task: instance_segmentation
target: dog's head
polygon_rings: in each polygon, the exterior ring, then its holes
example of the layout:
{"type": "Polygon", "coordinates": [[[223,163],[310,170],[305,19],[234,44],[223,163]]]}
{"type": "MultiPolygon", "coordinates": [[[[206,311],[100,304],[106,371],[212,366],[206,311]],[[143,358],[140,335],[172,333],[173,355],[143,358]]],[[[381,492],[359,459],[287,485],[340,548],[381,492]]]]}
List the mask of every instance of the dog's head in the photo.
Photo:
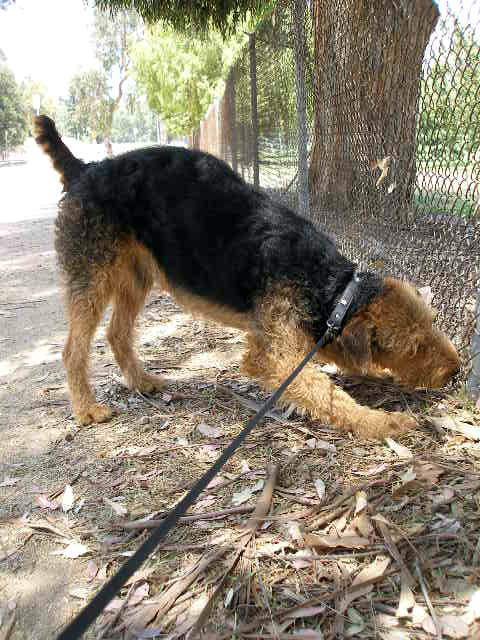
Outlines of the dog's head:
{"type": "Polygon", "coordinates": [[[446,335],[433,326],[433,312],[412,286],[407,283],[391,278],[386,278],[383,291],[369,306],[363,309],[350,320],[337,340],[335,345],[336,361],[344,362],[347,370],[365,373],[386,369],[390,370],[396,381],[414,387],[437,388],[444,386],[460,369],[460,359],[454,346],[446,335]]]}

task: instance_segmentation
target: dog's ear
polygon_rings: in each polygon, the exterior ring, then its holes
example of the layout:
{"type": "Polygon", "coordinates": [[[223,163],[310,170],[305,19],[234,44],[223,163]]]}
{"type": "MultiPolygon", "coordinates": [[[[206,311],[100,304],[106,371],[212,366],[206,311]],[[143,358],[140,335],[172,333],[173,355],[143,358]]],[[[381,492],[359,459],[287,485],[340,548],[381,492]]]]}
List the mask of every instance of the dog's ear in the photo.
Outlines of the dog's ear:
{"type": "Polygon", "coordinates": [[[349,323],[342,332],[338,340],[340,344],[346,364],[363,372],[367,372],[371,364],[371,334],[369,329],[364,321],[357,319],[349,323]]]}

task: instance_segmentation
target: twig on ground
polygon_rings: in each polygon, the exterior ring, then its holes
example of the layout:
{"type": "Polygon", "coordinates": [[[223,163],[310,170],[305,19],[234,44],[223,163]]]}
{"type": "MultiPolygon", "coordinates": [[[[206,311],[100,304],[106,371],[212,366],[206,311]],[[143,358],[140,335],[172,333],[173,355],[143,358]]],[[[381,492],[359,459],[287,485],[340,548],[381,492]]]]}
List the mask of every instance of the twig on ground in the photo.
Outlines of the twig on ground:
{"type": "Polygon", "coordinates": [[[163,411],[165,411],[165,407],[160,405],[148,396],[144,395],[144,394],[137,390],[137,394],[145,401],[158,411],[158,410],[163,411]]]}
{"type": "Polygon", "coordinates": [[[51,501],[55,499],[63,493],[65,489],[65,485],[68,484],[72,486],[79,480],[82,475],[87,469],[87,467],[84,467],[73,479],[68,482],[64,482],[61,487],[55,490],[48,495],[48,500],[51,501]]]}
{"type": "Polygon", "coordinates": [[[397,547],[394,542],[389,529],[385,523],[380,520],[376,519],[376,523],[385,541],[385,544],[389,552],[399,565],[401,572],[405,579],[405,580],[409,587],[413,587],[415,583],[415,579],[406,565],[397,547]]]}
{"type": "Polygon", "coordinates": [[[268,464],[266,468],[266,480],[261,494],[256,504],[254,512],[245,525],[244,528],[253,532],[257,530],[263,521],[263,517],[267,516],[271,506],[273,495],[279,472],[279,465],[268,464]]]}
{"type": "MultiPolygon", "coordinates": [[[[339,593],[343,593],[345,589],[341,589],[323,593],[321,596],[317,596],[294,606],[276,612],[273,617],[276,621],[290,616],[299,609],[321,605],[331,601],[335,599],[339,593]]],[[[266,615],[262,615],[246,625],[239,626],[235,631],[231,631],[227,634],[218,637],[217,640],[223,640],[233,635],[242,635],[251,631],[255,631],[261,624],[269,621],[271,619],[266,615]]],[[[361,586],[365,587],[387,578],[398,573],[401,568],[395,567],[390,570],[369,580],[364,581],[361,586]]]]}
{"type": "MultiPolygon", "coordinates": [[[[254,510],[254,506],[239,507],[230,508],[215,512],[204,512],[187,516],[182,516],[179,520],[179,522],[192,522],[200,520],[209,520],[218,519],[232,515],[244,514],[249,513],[254,510]]],[[[151,519],[149,520],[140,520],[129,522],[124,522],[118,523],[121,527],[128,530],[137,529],[145,529],[154,528],[160,525],[163,521],[163,519],[151,519]]]]}
{"type": "MultiPolygon", "coordinates": [[[[226,386],[217,383],[216,387],[221,390],[228,393],[234,398],[242,405],[249,410],[254,412],[258,412],[261,408],[262,404],[250,399],[244,397],[236,393],[231,389],[227,386],[226,386]]],[[[265,416],[270,418],[281,424],[289,424],[289,421],[286,420],[281,416],[270,411],[265,414],[265,416]]]]}
{"type": "Polygon", "coordinates": [[[220,558],[233,547],[229,545],[220,547],[211,551],[202,557],[194,569],[188,572],[168,589],[162,593],[158,600],[158,616],[160,621],[176,602],[180,596],[184,593],[203,571],[205,571],[212,563],[220,558]]]}
{"type": "Polygon", "coordinates": [[[233,571],[245,550],[246,547],[249,543],[253,534],[250,532],[245,532],[243,535],[245,536],[245,540],[240,544],[234,557],[221,579],[219,583],[210,597],[204,608],[201,612],[191,630],[189,637],[193,639],[201,630],[205,624],[215,601],[222,590],[230,573],[233,571]]]}
{"type": "Polygon", "coordinates": [[[121,615],[128,605],[131,595],[135,587],[135,582],[131,584],[126,597],[117,611],[111,620],[107,622],[98,635],[96,640],[102,640],[106,635],[113,627],[119,619],[121,615]]]}
{"type": "Polygon", "coordinates": [[[435,626],[437,637],[438,640],[442,640],[442,633],[441,626],[435,611],[432,603],[428,595],[425,582],[421,571],[420,564],[417,557],[415,563],[415,567],[416,571],[424,598],[435,626]]]}
{"type": "Polygon", "coordinates": [[[266,480],[261,494],[257,501],[252,517],[250,517],[244,526],[246,539],[240,545],[233,559],[216,588],[198,618],[190,633],[191,639],[200,632],[205,623],[215,601],[222,589],[226,581],[228,576],[238,563],[247,547],[266,516],[270,509],[279,470],[279,465],[268,464],[266,470],[266,480]]]}
{"type": "Polygon", "coordinates": [[[4,623],[4,628],[0,630],[0,640],[7,640],[9,639],[15,623],[16,619],[16,608],[7,614],[4,623]]]}
{"type": "Polygon", "coordinates": [[[311,532],[317,529],[323,528],[332,521],[336,519],[342,515],[346,511],[351,508],[348,506],[340,506],[326,514],[323,515],[313,520],[308,527],[304,528],[306,532],[311,532]]]}
{"type": "Polygon", "coordinates": [[[275,637],[279,640],[278,632],[277,631],[272,612],[265,588],[262,581],[261,576],[260,568],[258,560],[258,556],[255,556],[255,562],[257,570],[257,577],[262,593],[265,604],[270,616],[272,627],[273,632],[275,637]]]}

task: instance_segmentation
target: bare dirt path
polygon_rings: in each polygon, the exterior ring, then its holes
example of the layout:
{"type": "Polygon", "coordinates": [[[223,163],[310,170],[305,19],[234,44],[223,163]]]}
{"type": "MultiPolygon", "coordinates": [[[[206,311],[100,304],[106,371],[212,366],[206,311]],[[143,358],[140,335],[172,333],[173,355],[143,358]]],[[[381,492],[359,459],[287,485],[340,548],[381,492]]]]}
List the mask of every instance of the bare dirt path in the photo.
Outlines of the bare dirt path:
{"type": "Polygon", "coordinates": [[[54,629],[60,626],[68,612],[65,590],[71,579],[71,567],[59,557],[50,555],[50,545],[43,540],[35,537],[26,542],[25,547],[16,552],[30,534],[21,524],[21,519],[32,510],[37,492],[69,476],[69,465],[66,459],[63,465],[52,455],[55,445],[65,434],[64,416],[67,409],[66,399],[51,401],[49,395],[54,388],[63,388],[60,354],[65,328],[53,250],[53,224],[60,187],[50,168],[36,155],[29,164],[0,168],[0,483],[7,484],[0,489],[1,556],[10,556],[0,562],[0,599],[17,603],[17,618],[12,638],[53,638],[54,629]],[[39,615],[40,610],[48,615],[39,615]]]}
{"type": "MultiPolygon", "coordinates": [[[[100,442],[91,438],[96,429],[77,431],[71,414],[61,361],[61,352],[67,329],[64,317],[53,244],[54,223],[61,187],[47,159],[31,147],[28,162],[22,165],[0,167],[0,545],[0,635],[7,619],[7,611],[15,606],[15,622],[11,638],[53,638],[82,602],[69,594],[72,587],[85,580],[87,561],[67,558],[54,554],[62,551],[70,540],[78,540],[75,529],[78,523],[71,513],[63,515],[61,508],[54,513],[38,505],[59,493],[83,472],[91,484],[97,470],[101,485],[94,502],[102,504],[106,486],[111,492],[110,473],[119,470],[118,465],[103,462],[105,442],[102,435],[116,423],[100,428],[100,442]],[[26,523],[43,523],[47,527],[39,532],[31,529],[26,523]],[[59,528],[65,535],[59,537],[59,528]]],[[[180,355],[178,346],[184,322],[189,324],[194,338],[191,362],[194,370],[217,363],[215,348],[211,359],[203,355],[203,340],[198,338],[199,326],[178,310],[167,298],[158,303],[154,298],[142,321],[142,350],[157,355],[152,349],[156,334],[153,320],[165,310],[169,318],[164,334],[166,344],[174,355],[180,355]]],[[[139,422],[142,415],[152,413],[152,406],[133,395],[122,386],[119,370],[112,363],[111,354],[103,338],[105,322],[102,322],[94,348],[92,374],[99,396],[104,397],[120,414],[130,410],[139,422]]],[[[120,429],[106,437],[112,441],[125,441],[126,419],[120,429]]],[[[146,417],[141,429],[148,431],[150,418],[146,417]]],[[[234,334],[226,332],[227,339],[234,334]]]]}

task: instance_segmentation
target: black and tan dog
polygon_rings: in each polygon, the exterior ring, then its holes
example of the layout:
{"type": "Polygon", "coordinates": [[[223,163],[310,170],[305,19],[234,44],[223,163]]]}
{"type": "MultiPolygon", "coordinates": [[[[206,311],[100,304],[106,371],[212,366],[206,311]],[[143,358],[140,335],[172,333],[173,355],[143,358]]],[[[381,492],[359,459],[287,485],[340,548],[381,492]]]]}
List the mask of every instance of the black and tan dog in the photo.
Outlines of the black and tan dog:
{"type": "MultiPolygon", "coordinates": [[[[276,388],[325,331],[328,316],[354,274],[355,265],[339,253],[332,242],[309,222],[244,182],[227,164],[206,153],[171,147],[146,148],[89,165],[74,157],[62,142],[52,120],[43,115],[36,119],[36,140],[52,160],[65,188],[56,223],[56,250],[65,281],[69,332],[63,355],[75,416],[81,424],[106,421],[111,414],[108,408],[96,402],[88,381],[87,364],[92,337],[108,302],[114,305],[107,336],[128,385],[146,393],[162,388],[163,380],[144,371],[133,349],[134,323],[154,283],[170,293],[185,309],[247,332],[248,347],[242,363],[246,374],[260,380],[267,388],[276,388]]],[[[450,340],[432,325],[432,313],[411,285],[368,272],[361,274],[360,290],[349,312],[342,335],[320,353],[319,360],[333,362],[349,373],[374,373],[387,368],[399,382],[422,387],[442,387],[459,370],[459,358],[450,340]]],[[[380,437],[414,427],[415,421],[403,413],[389,413],[360,406],[314,365],[309,363],[285,393],[286,400],[306,409],[314,418],[365,437],[380,437]]]]}

